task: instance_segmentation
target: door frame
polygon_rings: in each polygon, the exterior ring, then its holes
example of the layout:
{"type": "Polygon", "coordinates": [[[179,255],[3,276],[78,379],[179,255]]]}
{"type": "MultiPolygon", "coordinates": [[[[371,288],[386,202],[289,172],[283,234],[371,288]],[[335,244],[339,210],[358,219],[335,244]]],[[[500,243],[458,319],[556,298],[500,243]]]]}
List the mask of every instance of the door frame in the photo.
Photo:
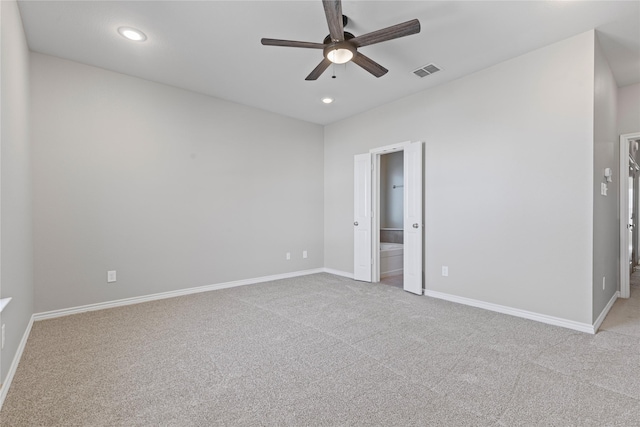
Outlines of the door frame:
{"type": "Polygon", "coordinates": [[[620,142],[619,146],[620,150],[619,163],[619,196],[620,207],[619,212],[620,254],[620,298],[630,298],[630,281],[629,279],[631,274],[628,257],[629,247],[629,240],[628,223],[627,219],[629,208],[629,198],[628,194],[629,190],[629,145],[631,141],[640,139],[640,132],[635,133],[625,134],[620,136],[620,142]]]}
{"type": "Polygon", "coordinates": [[[411,140],[399,143],[385,146],[372,149],[368,152],[372,155],[372,176],[372,198],[373,220],[372,226],[374,230],[372,234],[372,282],[376,283],[380,281],[380,213],[381,209],[380,204],[380,161],[382,155],[400,151],[404,151],[405,148],[412,143],[411,140]]]}

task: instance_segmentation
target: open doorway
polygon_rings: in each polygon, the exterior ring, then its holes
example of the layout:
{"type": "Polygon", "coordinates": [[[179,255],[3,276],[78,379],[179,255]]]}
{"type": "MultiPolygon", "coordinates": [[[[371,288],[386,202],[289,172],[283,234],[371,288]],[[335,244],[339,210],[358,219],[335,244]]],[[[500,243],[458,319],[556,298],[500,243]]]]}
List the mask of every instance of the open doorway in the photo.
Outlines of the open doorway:
{"type": "MultiPolygon", "coordinates": [[[[370,153],[354,155],[354,279],[369,282],[379,282],[382,278],[395,277],[395,281],[406,291],[421,295],[423,291],[423,237],[424,233],[423,220],[423,142],[407,142],[370,150],[370,153]],[[382,213],[381,200],[390,198],[403,198],[401,211],[394,206],[393,212],[386,211],[385,215],[402,216],[401,226],[398,222],[381,222],[382,213]],[[392,259],[381,259],[381,242],[394,244],[385,240],[396,240],[395,253],[390,253],[392,259]],[[381,168],[388,168],[390,163],[399,162],[402,158],[401,182],[398,175],[399,168],[395,168],[395,174],[381,174],[381,168]],[[398,242],[401,238],[402,245],[402,255],[400,258],[398,242]],[[399,157],[382,157],[391,154],[399,157]]],[[[386,243],[384,248],[390,247],[386,243]]]]}
{"type": "Polygon", "coordinates": [[[389,153],[379,154],[379,211],[379,274],[380,282],[389,285],[403,288],[404,232],[404,154],[402,150],[389,153]]]}

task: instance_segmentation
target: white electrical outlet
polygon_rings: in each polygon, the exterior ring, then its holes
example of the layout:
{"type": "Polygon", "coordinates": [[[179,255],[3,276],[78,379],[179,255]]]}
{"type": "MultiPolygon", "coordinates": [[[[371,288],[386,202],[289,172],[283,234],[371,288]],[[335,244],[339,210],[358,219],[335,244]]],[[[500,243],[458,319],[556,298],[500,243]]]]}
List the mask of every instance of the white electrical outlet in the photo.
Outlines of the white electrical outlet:
{"type": "Polygon", "coordinates": [[[291,259],[291,255],[290,252],[287,252],[286,255],[286,260],[290,260],[291,259]]]}
{"type": "Polygon", "coordinates": [[[107,283],[117,282],[116,281],[116,271],[114,270],[107,272],[107,283]]]}
{"type": "Polygon", "coordinates": [[[5,324],[2,324],[1,329],[1,340],[0,349],[2,349],[4,348],[5,340],[5,324]]]}
{"type": "Polygon", "coordinates": [[[448,275],[448,266],[442,266],[442,276],[447,277],[448,275]]]}
{"type": "Polygon", "coordinates": [[[306,250],[304,250],[302,254],[302,257],[306,259],[307,257],[308,259],[308,254],[306,250]]]}

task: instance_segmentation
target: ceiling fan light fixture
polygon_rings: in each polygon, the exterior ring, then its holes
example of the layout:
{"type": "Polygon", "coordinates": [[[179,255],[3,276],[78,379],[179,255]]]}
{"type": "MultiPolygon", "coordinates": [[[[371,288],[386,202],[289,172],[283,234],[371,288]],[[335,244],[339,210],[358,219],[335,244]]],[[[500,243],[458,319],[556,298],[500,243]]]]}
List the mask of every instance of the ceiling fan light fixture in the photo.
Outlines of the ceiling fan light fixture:
{"type": "Polygon", "coordinates": [[[354,47],[350,44],[346,42],[342,42],[332,45],[328,46],[324,51],[326,58],[333,63],[338,64],[343,64],[348,62],[352,60],[354,56],[356,51],[354,47]]]}
{"type": "Polygon", "coordinates": [[[350,61],[353,57],[353,53],[347,49],[336,49],[328,52],[327,57],[332,63],[339,64],[343,64],[350,61]]]}

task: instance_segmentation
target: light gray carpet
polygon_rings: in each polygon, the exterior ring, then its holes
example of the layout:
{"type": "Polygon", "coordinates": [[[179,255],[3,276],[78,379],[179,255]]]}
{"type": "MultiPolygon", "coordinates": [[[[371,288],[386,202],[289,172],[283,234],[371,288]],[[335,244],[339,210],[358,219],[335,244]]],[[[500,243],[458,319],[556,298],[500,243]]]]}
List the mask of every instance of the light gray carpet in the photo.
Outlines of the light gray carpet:
{"type": "Polygon", "coordinates": [[[594,336],[430,298],[412,295],[392,286],[362,283],[327,274],[309,276],[223,290],[36,322],[0,416],[1,426],[264,426],[369,425],[396,426],[639,426],[640,412],[640,289],[634,284],[632,317],[616,317],[594,336]]]}

